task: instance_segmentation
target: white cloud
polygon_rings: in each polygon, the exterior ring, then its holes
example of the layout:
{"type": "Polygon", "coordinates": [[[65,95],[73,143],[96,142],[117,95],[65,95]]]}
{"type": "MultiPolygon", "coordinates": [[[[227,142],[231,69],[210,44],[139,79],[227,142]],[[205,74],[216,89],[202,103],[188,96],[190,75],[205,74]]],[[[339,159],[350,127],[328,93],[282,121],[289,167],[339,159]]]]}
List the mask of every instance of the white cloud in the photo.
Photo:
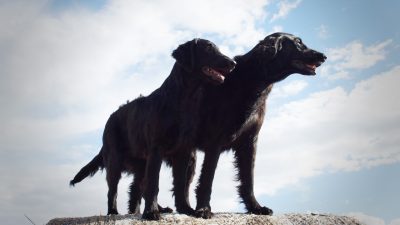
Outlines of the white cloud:
{"type": "Polygon", "coordinates": [[[275,25],[274,27],[273,25],[272,32],[272,33],[279,32],[283,32],[283,30],[284,30],[282,26],[275,25]]]}
{"type": "Polygon", "coordinates": [[[328,56],[331,61],[337,62],[339,61],[338,67],[345,69],[365,69],[370,67],[374,65],[378,62],[384,60],[387,53],[387,49],[388,45],[392,43],[391,38],[381,43],[376,44],[365,47],[362,43],[358,41],[354,41],[346,45],[345,47],[336,49],[330,49],[328,52],[328,56]]]}
{"type": "Polygon", "coordinates": [[[389,225],[400,225],[400,218],[396,219],[395,219],[390,222],[389,225]]]}
{"type": "Polygon", "coordinates": [[[278,4],[278,12],[272,15],[272,17],[270,21],[272,22],[276,20],[281,18],[285,18],[289,13],[289,12],[298,7],[302,0],[296,0],[292,1],[284,0],[285,1],[280,1],[278,4]]]}
{"type": "Polygon", "coordinates": [[[276,85],[274,87],[271,98],[276,97],[285,97],[295,95],[299,93],[305,89],[308,85],[308,84],[306,81],[302,80],[295,80],[288,83],[285,83],[283,82],[276,85]]]}
{"type": "Polygon", "coordinates": [[[354,89],[348,92],[339,87],[313,94],[304,99],[288,103],[277,109],[271,108],[267,113],[266,120],[260,133],[256,169],[256,184],[258,194],[273,194],[278,190],[286,185],[295,183],[301,179],[327,172],[348,171],[353,171],[376,166],[393,163],[400,161],[400,153],[398,149],[400,142],[400,105],[396,102],[400,97],[397,85],[400,81],[400,66],[355,84],[354,89]],[[260,171],[270,171],[267,174],[260,171]]]}
{"type": "Polygon", "coordinates": [[[368,46],[364,46],[364,44],[359,41],[354,41],[348,44],[343,47],[329,49],[327,53],[328,58],[327,65],[324,65],[322,75],[327,77],[329,79],[345,79],[350,78],[350,72],[354,70],[362,70],[367,69],[375,65],[379,62],[385,59],[388,52],[388,48],[393,40],[389,39],[379,43],[368,46]]]}
{"type": "Polygon", "coordinates": [[[322,24],[315,30],[317,30],[317,34],[319,38],[326,39],[329,37],[328,27],[326,25],[322,24]]]}

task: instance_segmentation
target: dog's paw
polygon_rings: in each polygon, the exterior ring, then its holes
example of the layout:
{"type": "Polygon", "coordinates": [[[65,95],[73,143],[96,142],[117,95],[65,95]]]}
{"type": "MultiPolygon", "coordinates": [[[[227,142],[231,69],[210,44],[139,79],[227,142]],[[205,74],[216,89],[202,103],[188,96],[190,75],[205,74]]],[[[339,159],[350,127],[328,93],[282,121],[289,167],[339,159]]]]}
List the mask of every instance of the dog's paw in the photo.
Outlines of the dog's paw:
{"type": "Polygon", "coordinates": [[[109,209],[107,215],[118,215],[119,214],[117,210],[115,209],[109,209]]]}
{"type": "Polygon", "coordinates": [[[140,214],[140,205],[138,204],[136,205],[130,205],[128,209],[128,214],[132,214],[135,215],[140,214]]]}
{"type": "Polygon", "coordinates": [[[152,211],[148,210],[145,210],[142,215],[142,219],[147,220],[159,220],[161,219],[160,212],[157,210],[152,211]]]}
{"type": "Polygon", "coordinates": [[[266,207],[258,206],[260,207],[256,207],[248,211],[249,213],[259,215],[273,215],[273,210],[272,210],[267,207],[266,207]]]}
{"type": "Polygon", "coordinates": [[[189,206],[184,206],[186,207],[177,207],[177,212],[181,214],[185,214],[189,216],[195,216],[195,210],[189,206]]]}
{"type": "Polygon", "coordinates": [[[171,213],[174,211],[172,209],[168,207],[164,207],[158,206],[158,209],[160,213],[171,213]]]}
{"type": "Polygon", "coordinates": [[[210,219],[213,215],[213,213],[212,213],[210,208],[208,207],[202,207],[204,208],[196,209],[195,214],[196,217],[206,219],[210,219]]]}

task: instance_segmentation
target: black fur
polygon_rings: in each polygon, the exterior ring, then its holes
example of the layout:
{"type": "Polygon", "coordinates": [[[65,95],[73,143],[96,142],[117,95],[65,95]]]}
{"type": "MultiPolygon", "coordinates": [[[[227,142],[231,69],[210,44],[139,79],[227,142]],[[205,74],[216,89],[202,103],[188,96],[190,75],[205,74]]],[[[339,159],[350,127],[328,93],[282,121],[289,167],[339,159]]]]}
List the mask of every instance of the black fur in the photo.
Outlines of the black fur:
{"type": "Polygon", "coordinates": [[[323,63],[326,58],[323,54],[308,48],[302,43],[300,39],[290,34],[282,33],[276,33],[268,36],[245,55],[235,57],[237,65],[224,84],[217,88],[211,86],[206,88],[201,111],[200,131],[196,145],[201,150],[205,152],[205,156],[196,192],[197,203],[196,212],[197,217],[209,218],[212,216],[210,202],[213,180],[220,153],[227,150],[232,149],[234,153],[236,167],[238,172],[237,179],[240,183],[238,187],[238,193],[248,212],[256,214],[269,215],[273,213],[271,209],[261,206],[257,201],[253,193],[254,181],[254,163],[256,155],[256,146],[259,131],[262,125],[266,108],[266,100],[274,83],[282,80],[292,74],[297,73],[305,75],[315,75],[315,68],[323,63]]]}
{"type": "Polygon", "coordinates": [[[157,203],[159,175],[162,160],[166,160],[173,168],[173,175],[180,178],[174,180],[174,192],[177,211],[189,214],[194,213],[188,202],[188,189],[194,173],[195,161],[195,149],[194,145],[199,121],[199,109],[204,93],[204,88],[211,83],[219,84],[223,82],[223,76],[231,71],[235,65],[234,61],[220,53],[217,47],[208,40],[200,39],[194,39],[178,47],[171,55],[177,60],[169,76],[160,87],[148,96],[139,98],[122,106],[110,116],[106,124],[103,136],[103,145],[99,153],[89,164],[82,168],[70,183],[72,185],[95,173],[98,169],[105,168],[107,173],[106,177],[109,189],[108,194],[108,214],[118,214],[116,201],[118,184],[122,172],[134,173],[134,180],[130,187],[129,213],[138,213],[142,196],[145,200],[145,207],[142,217],[145,219],[156,220],[160,219],[159,210],[171,211],[169,208],[161,208],[157,203]]]}

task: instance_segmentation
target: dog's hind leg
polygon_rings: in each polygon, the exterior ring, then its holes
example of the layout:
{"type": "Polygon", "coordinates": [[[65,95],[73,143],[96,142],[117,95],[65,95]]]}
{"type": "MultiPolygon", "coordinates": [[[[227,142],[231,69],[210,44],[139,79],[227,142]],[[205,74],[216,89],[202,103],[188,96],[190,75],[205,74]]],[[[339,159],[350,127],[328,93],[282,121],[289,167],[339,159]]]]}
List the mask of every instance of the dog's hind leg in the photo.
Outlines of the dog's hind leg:
{"type": "Polygon", "coordinates": [[[107,194],[108,200],[108,215],[117,214],[118,214],[117,205],[117,198],[118,184],[121,177],[121,173],[122,171],[120,167],[121,163],[116,162],[115,164],[110,164],[108,165],[106,178],[108,186],[108,196],[107,194]]]}
{"type": "Polygon", "coordinates": [[[129,196],[128,207],[128,213],[131,214],[140,214],[140,206],[143,193],[143,182],[144,178],[145,168],[146,164],[144,159],[140,161],[135,161],[134,163],[135,165],[134,178],[130,186],[129,196]]]}
{"type": "Polygon", "coordinates": [[[172,167],[173,169],[173,190],[175,198],[175,204],[177,212],[189,215],[194,215],[194,211],[191,207],[189,201],[189,187],[191,182],[193,178],[195,168],[196,158],[195,149],[192,149],[191,151],[178,153],[174,158],[172,167]]]}
{"type": "MultiPolygon", "coordinates": [[[[130,186],[129,197],[128,206],[128,210],[129,214],[140,214],[141,197],[142,198],[143,197],[144,175],[146,167],[146,163],[147,162],[145,160],[137,161],[134,162],[136,170],[131,172],[134,173],[134,178],[130,186]]],[[[173,211],[171,208],[158,205],[158,209],[160,213],[172,213],[173,211]]]]}

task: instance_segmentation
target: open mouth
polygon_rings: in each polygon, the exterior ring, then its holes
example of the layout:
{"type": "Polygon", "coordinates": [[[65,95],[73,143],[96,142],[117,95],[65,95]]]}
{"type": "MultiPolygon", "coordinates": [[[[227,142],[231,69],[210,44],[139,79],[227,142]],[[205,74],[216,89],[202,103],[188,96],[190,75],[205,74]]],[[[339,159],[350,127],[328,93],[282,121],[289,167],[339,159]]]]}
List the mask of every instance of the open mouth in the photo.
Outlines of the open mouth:
{"type": "Polygon", "coordinates": [[[225,71],[221,69],[216,69],[209,67],[206,66],[202,68],[203,73],[213,80],[219,83],[223,83],[225,79],[224,73],[225,74],[231,72],[229,71],[225,71]]]}
{"type": "Polygon", "coordinates": [[[293,66],[303,72],[302,74],[307,75],[315,75],[316,73],[316,68],[320,66],[323,62],[319,61],[313,62],[305,62],[298,60],[293,60],[292,63],[293,66]]]}

